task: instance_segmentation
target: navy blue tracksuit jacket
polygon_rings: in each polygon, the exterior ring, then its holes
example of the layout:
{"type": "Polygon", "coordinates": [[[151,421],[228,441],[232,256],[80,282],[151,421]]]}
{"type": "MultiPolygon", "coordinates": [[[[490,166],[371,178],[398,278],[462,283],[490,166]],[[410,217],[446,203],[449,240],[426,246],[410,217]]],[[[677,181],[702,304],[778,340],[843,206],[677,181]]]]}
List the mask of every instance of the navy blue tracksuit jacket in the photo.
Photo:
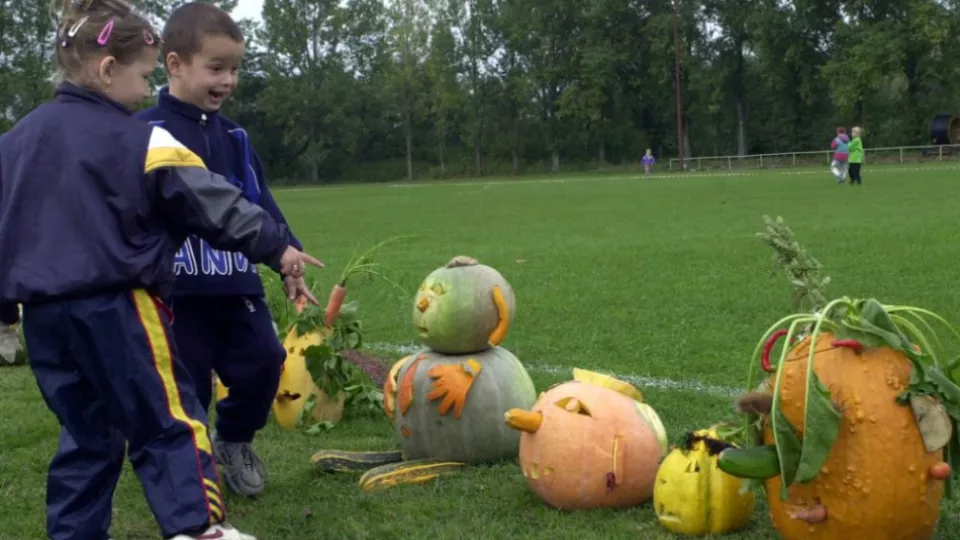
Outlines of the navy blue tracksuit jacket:
{"type": "Polygon", "coordinates": [[[57,88],[54,100],[33,110],[0,140],[0,303],[23,303],[23,327],[31,365],[43,397],[62,425],[58,450],[50,466],[47,488],[48,537],[54,540],[106,540],[111,518],[111,499],[127,451],[164,537],[199,529],[223,520],[225,512],[205,416],[170,335],[172,321],[163,301],[174,291],[174,255],[189,233],[198,235],[215,248],[243,252],[249,259],[278,268],[281,255],[291,242],[288,230],[259,207],[248,202],[239,189],[206,170],[202,161],[164,130],[136,119],[122,106],[100,95],[65,82],[57,88]]]}
{"type": "MultiPolygon", "coordinates": [[[[212,371],[216,371],[229,391],[229,397],[217,404],[216,432],[219,438],[232,442],[250,442],[268,420],[286,353],[275,333],[257,268],[238,253],[224,252],[195,237],[189,237],[174,257],[174,269],[177,276],[174,291],[175,337],[185,364],[192,373],[203,408],[208,408],[212,398],[212,371]]],[[[286,223],[266,184],[263,168],[245,130],[217,112],[206,111],[175,98],[166,87],[160,90],[157,105],[138,113],[138,117],[169,132],[202,159],[208,169],[223,176],[243,192],[246,199],[261,206],[279,223],[286,223]]],[[[292,245],[302,250],[300,243],[291,236],[292,245]]],[[[281,281],[277,278],[275,287],[281,287],[281,281]]]]}

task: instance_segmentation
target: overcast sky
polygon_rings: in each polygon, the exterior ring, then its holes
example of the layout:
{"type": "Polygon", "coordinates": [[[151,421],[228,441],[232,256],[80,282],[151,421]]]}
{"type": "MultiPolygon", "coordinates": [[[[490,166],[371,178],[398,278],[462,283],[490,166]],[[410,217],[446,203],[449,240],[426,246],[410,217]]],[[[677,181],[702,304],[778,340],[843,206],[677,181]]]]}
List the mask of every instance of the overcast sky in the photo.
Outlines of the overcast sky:
{"type": "Polygon", "coordinates": [[[237,7],[232,13],[235,19],[241,19],[245,18],[256,19],[260,19],[263,4],[263,0],[239,0],[237,7]]]}

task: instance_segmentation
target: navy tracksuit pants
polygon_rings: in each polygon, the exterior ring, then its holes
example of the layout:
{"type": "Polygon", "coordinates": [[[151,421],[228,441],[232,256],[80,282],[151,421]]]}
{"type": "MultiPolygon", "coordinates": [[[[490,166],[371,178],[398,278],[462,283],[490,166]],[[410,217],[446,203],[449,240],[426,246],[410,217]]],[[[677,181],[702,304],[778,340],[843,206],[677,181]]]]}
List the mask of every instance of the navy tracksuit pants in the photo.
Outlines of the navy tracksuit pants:
{"type": "Polygon", "coordinates": [[[19,322],[19,309],[17,303],[0,303],[0,323],[11,325],[19,322]]]}
{"type": "Polygon", "coordinates": [[[61,424],[58,449],[49,467],[47,488],[47,530],[51,540],[107,540],[111,519],[112,498],[126,454],[131,461],[162,534],[167,537],[203,528],[225,519],[225,511],[205,415],[171,338],[170,313],[162,303],[142,290],[96,295],[84,298],[24,305],[23,327],[32,369],[44,399],[61,424]]]}
{"type": "Polygon", "coordinates": [[[262,296],[188,296],[176,297],[172,306],[175,317],[173,327],[178,349],[184,364],[190,370],[203,411],[209,410],[213,390],[211,370],[215,371],[229,391],[228,397],[217,403],[215,424],[217,437],[227,442],[251,442],[256,432],[266,425],[279,385],[279,379],[286,353],[274,330],[271,314],[262,296]]]}

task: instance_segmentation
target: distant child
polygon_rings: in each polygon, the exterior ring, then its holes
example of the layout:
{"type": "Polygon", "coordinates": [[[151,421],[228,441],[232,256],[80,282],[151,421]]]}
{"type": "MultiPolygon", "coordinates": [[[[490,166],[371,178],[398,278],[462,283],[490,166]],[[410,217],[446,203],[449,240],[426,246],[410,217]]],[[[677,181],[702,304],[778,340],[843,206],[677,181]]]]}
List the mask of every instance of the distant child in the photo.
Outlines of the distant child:
{"type": "Polygon", "coordinates": [[[849,145],[849,173],[851,185],[862,185],[861,178],[861,168],[865,157],[865,153],[861,137],[861,128],[857,126],[852,128],[851,133],[853,137],[849,145]]]}
{"type": "Polygon", "coordinates": [[[208,171],[201,160],[165,130],[132,117],[131,109],[150,95],[149,80],[157,65],[160,35],[123,0],[64,0],[54,48],[60,82],[53,99],[30,112],[0,141],[0,305],[23,304],[22,322],[32,370],[42,397],[61,425],[58,449],[49,467],[46,488],[47,539],[56,540],[107,540],[112,517],[112,498],[128,455],[164,539],[256,540],[225,523],[226,513],[204,412],[175,345],[170,341],[173,320],[166,303],[173,284],[173,255],[190,233],[219,249],[236,250],[281,272],[301,275],[304,264],[322,264],[291,246],[290,232],[221,177],[208,171]]]}
{"type": "MultiPolygon", "coordinates": [[[[254,497],[263,491],[266,468],[251,446],[256,432],[266,425],[278,388],[286,352],[275,331],[257,267],[239,253],[218,250],[208,242],[191,235],[179,249],[172,264],[176,277],[172,309],[177,323],[173,326],[177,347],[195,383],[202,408],[207,411],[212,399],[212,369],[229,389],[229,396],[218,403],[213,450],[227,486],[241,495],[254,497]]],[[[218,112],[235,88],[245,51],[243,32],[227,13],[212,4],[192,1],[175,9],[163,29],[162,54],[170,86],[161,89],[157,105],[139,113],[139,117],[170,132],[205,163],[210,170],[227,178],[250,202],[264,208],[277,223],[287,224],[267,187],[263,168],[245,130],[218,112]]],[[[284,275],[283,282],[289,297],[302,295],[316,305],[302,278],[284,275]]],[[[292,246],[301,249],[299,242],[291,235],[292,246]]]]}
{"type": "Polygon", "coordinates": [[[836,131],[836,135],[831,143],[831,147],[834,151],[834,154],[831,165],[831,170],[837,180],[838,184],[843,184],[847,173],[849,150],[849,144],[850,140],[844,127],[838,127],[836,131]]]}
{"type": "Polygon", "coordinates": [[[655,162],[655,159],[652,153],[652,150],[648,148],[642,158],[642,163],[645,172],[645,176],[650,176],[652,173],[652,169],[655,162]]]}

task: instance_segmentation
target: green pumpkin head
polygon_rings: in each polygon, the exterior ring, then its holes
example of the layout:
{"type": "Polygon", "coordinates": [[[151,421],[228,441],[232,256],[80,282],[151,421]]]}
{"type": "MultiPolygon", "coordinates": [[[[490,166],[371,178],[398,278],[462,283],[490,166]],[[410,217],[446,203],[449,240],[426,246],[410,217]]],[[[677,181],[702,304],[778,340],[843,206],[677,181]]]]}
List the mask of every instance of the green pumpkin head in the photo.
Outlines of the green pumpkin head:
{"type": "Polygon", "coordinates": [[[457,256],[444,267],[435,270],[422,282],[414,301],[413,312],[413,322],[421,341],[434,351],[444,354],[467,354],[481,351],[501,343],[515,314],[515,297],[511,286],[498,271],[469,257],[457,256]]]}

